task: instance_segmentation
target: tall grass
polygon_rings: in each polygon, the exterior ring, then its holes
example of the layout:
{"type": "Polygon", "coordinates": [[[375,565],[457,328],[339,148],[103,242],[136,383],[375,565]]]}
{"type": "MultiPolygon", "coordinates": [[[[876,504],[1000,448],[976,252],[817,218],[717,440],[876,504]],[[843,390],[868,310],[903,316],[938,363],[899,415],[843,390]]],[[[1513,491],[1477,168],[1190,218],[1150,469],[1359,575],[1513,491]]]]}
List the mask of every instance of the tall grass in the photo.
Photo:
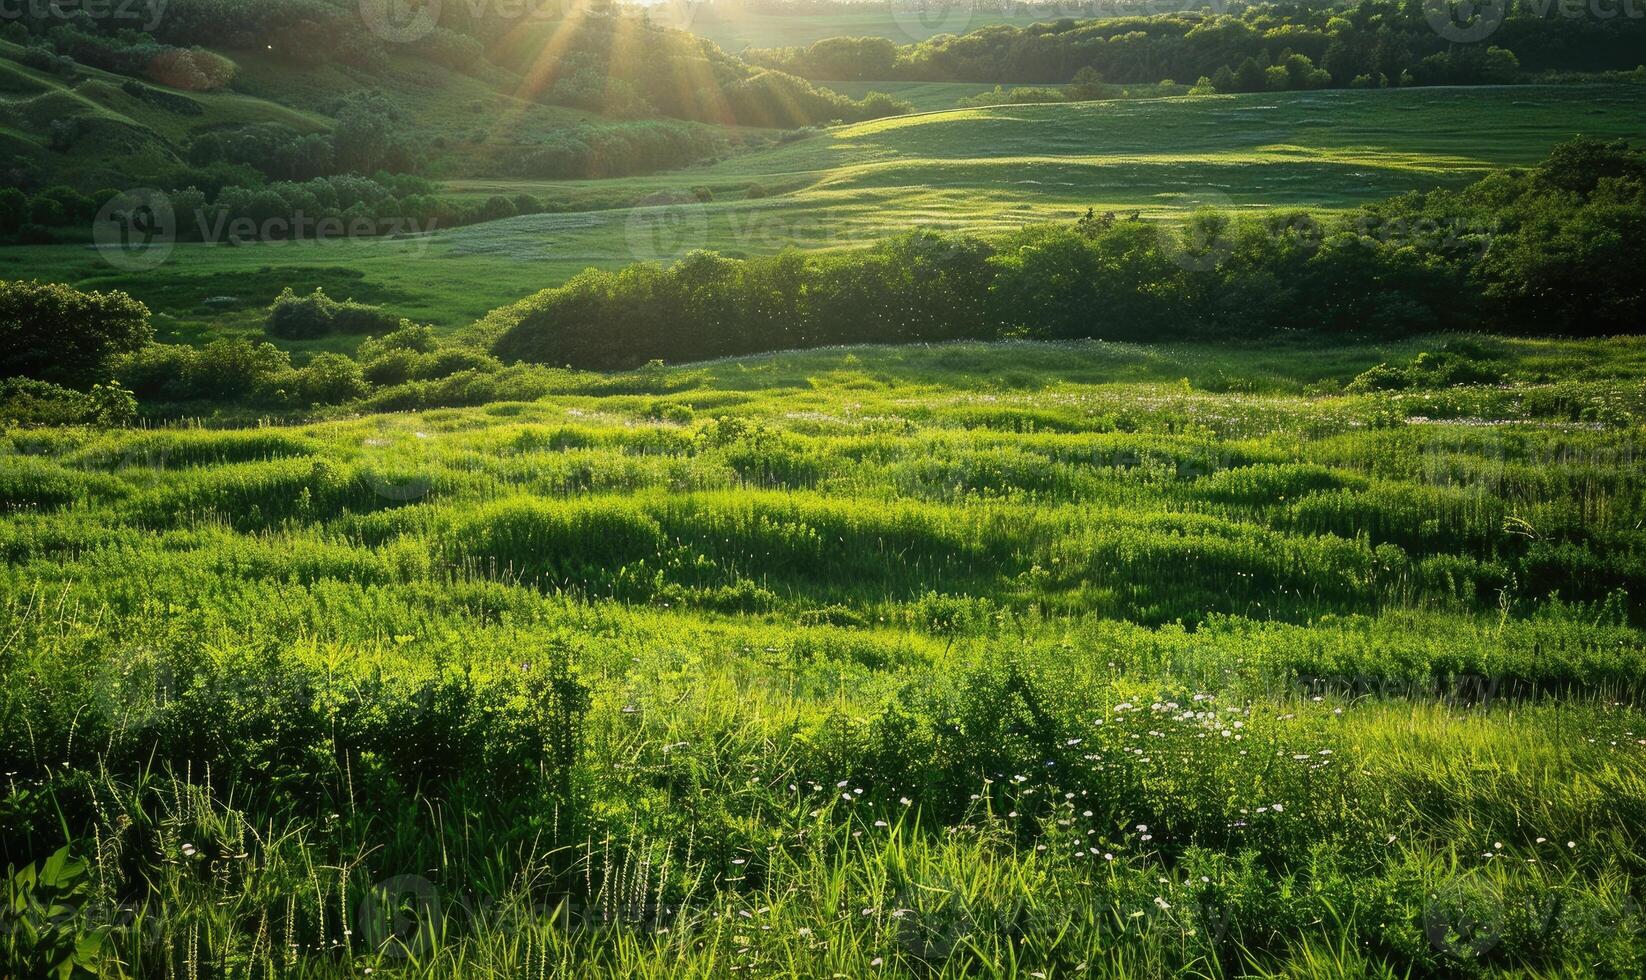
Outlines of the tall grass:
{"type": "MultiPolygon", "coordinates": [[[[1325,352],[1295,351],[1293,390],[1259,394],[1136,379],[1127,365],[1142,356],[1170,379],[1190,352],[1006,346],[825,352],[613,377],[540,402],[241,430],[19,431],[0,436],[0,859],[8,865],[0,973],[202,977],[485,976],[1638,976],[1646,960],[1641,882],[1646,874],[1646,636],[1640,627],[1642,475],[1632,463],[1639,416],[1574,424],[1521,377],[1490,397],[1522,408],[1491,422],[1412,419],[1395,394],[1334,394],[1325,352]],[[983,388],[970,368],[986,361],[1011,385],[983,388]]],[[[1598,341],[1562,348],[1599,390],[1630,370],[1598,341]]],[[[1275,354],[1224,363],[1225,379],[1274,379],[1275,354]]],[[[1554,355],[1529,343],[1502,356],[1509,374],[1554,355]]]]}

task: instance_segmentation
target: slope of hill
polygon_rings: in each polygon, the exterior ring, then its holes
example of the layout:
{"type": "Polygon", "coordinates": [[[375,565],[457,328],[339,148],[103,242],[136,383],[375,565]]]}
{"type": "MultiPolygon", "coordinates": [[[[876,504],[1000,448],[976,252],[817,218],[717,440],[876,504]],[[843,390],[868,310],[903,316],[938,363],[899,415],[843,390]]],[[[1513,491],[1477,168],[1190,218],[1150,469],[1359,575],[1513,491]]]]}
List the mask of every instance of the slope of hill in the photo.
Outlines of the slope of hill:
{"type": "Polygon", "coordinates": [[[1646,134],[1646,109],[1630,86],[1561,86],[1298,93],[1011,107],[934,113],[845,127],[680,173],[615,180],[550,182],[453,180],[448,190],[474,200],[528,191],[573,212],[516,217],[412,239],[176,246],[162,276],[125,274],[82,247],[0,249],[0,277],[56,278],[88,287],[127,289],[162,313],[161,333],[258,324],[257,311],[286,285],[390,304],[403,315],[451,328],[589,267],[675,258],[694,247],[752,256],[788,247],[851,247],[914,227],[1000,229],[1098,207],[1164,220],[1208,204],[1240,209],[1296,205],[1331,211],[1422,186],[1457,186],[1492,168],[1533,163],[1571,134],[1637,139],[1646,134]],[[649,200],[660,202],[634,210],[584,210],[649,200]]]}
{"type": "Polygon", "coordinates": [[[77,66],[70,78],[25,63],[26,47],[0,39],[0,158],[9,158],[12,172],[50,173],[53,182],[91,189],[106,185],[123,186],[182,166],[187,143],[194,134],[228,126],[276,124],[302,134],[329,129],[330,121],[322,115],[240,92],[176,92],[91,67],[77,66]]]}
{"type": "Polygon", "coordinates": [[[413,170],[431,176],[601,176],[654,171],[723,153],[758,137],[745,127],[789,127],[835,120],[862,120],[905,110],[885,96],[850,99],[786,74],[743,64],[702,39],[623,13],[528,21],[481,44],[477,38],[440,29],[435,39],[450,37],[442,57],[432,57],[426,44],[390,44],[368,33],[354,4],[317,4],[299,21],[275,8],[261,14],[241,5],[180,4],[160,21],[165,45],[148,37],[42,23],[7,21],[0,43],[0,160],[7,160],[11,184],[31,190],[60,183],[87,193],[107,185],[155,184],[165,190],[221,183],[188,171],[201,157],[190,149],[204,135],[264,125],[292,140],[337,126],[349,96],[368,92],[394,153],[357,160],[342,151],[300,174],[268,173],[270,179],[327,173],[413,170]],[[216,74],[209,80],[162,69],[183,56],[210,64],[216,74]],[[173,22],[204,18],[215,26],[188,31],[173,22]],[[213,50],[177,47],[193,31],[191,43],[212,44],[213,50]]]}

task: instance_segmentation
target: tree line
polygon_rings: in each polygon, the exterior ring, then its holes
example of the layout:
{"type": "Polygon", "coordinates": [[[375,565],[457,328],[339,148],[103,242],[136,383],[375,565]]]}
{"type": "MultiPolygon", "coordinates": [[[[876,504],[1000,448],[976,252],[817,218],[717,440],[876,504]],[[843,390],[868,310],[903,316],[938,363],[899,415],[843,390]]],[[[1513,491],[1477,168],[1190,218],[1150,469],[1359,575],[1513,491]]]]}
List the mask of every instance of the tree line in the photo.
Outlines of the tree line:
{"type": "Polygon", "coordinates": [[[1515,82],[1524,72],[1629,70],[1640,64],[1646,47],[1646,21],[1631,17],[1577,18],[1559,16],[1555,8],[1516,7],[1489,39],[1475,44],[1455,44],[1432,28],[1424,0],[1361,0],[1351,5],[1256,4],[1226,13],[1203,11],[1083,20],[1067,18],[1024,26],[993,24],[960,36],[942,35],[902,47],[883,37],[827,38],[806,46],[745,51],[752,62],[817,80],[955,81],[1037,85],[1066,83],[1087,68],[1107,83],[1192,82],[1201,78],[1219,92],[1258,91],[1280,88],[1515,82]]]}

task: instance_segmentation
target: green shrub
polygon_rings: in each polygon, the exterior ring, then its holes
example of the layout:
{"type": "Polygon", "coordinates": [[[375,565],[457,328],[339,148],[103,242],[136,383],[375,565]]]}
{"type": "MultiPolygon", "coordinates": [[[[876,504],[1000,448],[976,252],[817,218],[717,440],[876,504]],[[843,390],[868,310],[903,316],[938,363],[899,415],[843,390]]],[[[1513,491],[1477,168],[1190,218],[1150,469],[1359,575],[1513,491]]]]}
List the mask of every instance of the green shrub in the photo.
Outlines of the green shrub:
{"type": "Polygon", "coordinates": [[[140,349],[152,336],[148,307],[121,292],[82,292],[65,285],[0,280],[0,377],[23,376],[69,385],[86,385],[102,376],[112,355],[140,349]]]}
{"type": "Polygon", "coordinates": [[[292,340],[317,338],[334,334],[368,334],[388,332],[396,328],[400,320],[378,308],[356,303],[352,300],[334,301],[319,288],[307,296],[298,296],[288,286],[274,301],[268,311],[264,329],[272,336],[292,340]]]}

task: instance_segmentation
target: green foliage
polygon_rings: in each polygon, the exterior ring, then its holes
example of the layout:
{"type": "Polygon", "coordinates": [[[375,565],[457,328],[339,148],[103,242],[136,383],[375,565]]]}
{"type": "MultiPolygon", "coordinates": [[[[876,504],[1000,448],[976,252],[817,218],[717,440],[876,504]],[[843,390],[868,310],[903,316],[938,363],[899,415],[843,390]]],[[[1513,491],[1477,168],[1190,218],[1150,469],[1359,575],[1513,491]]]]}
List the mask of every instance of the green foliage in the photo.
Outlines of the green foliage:
{"type": "Polygon", "coordinates": [[[336,301],[327,296],[321,288],[306,296],[298,296],[288,286],[269,307],[265,328],[269,335],[284,339],[310,339],[335,334],[366,334],[386,332],[397,327],[398,319],[376,307],[358,303],[352,300],[336,301]]]}
{"type": "Polygon", "coordinates": [[[138,349],[152,337],[148,307],[121,292],[81,292],[65,285],[17,281],[0,281],[0,377],[20,376],[74,386],[91,383],[114,355],[138,349]]]}
{"type": "Polygon", "coordinates": [[[1035,84],[1058,84],[1085,70],[1114,83],[1154,83],[1163,78],[1206,78],[1217,92],[1255,92],[1369,84],[1374,78],[1407,78],[1420,85],[1501,84],[1519,80],[1521,67],[1583,71],[1635,68],[1642,31],[1639,20],[1560,18],[1522,9],[1504,10],[1502,27],[1491,33],[1492,44],[1453,44],[1430,26],[1429,15],[1442,11],[1462,25],[1482,15],[1473,10],[1433,10],[1395,0],[1364,0],[1347,6],[1280,7],[1262,4],[1227,12],[1195,10],[1149,16],[1128,11],[1086,19],[1065,18],[1026,24],[992,23],[958,36],[948,32],[900,47],[882,38],[824,38],[804,47],[754,49],[744,53],[750,60],[809,78],[831,80],[878,79],[1035,84]]]}
{"type": "Polygon", "coordinates": [[[105,947],[106,931],[86,921],[84,903],[90,896],[84,862],[73,858],[67,846],[48,856],[40,865],[8,866],[0,920],[6,927],[0,934],[0,963],[18,974],[60,980],[100,976],[110,958],[105,947]]]}

